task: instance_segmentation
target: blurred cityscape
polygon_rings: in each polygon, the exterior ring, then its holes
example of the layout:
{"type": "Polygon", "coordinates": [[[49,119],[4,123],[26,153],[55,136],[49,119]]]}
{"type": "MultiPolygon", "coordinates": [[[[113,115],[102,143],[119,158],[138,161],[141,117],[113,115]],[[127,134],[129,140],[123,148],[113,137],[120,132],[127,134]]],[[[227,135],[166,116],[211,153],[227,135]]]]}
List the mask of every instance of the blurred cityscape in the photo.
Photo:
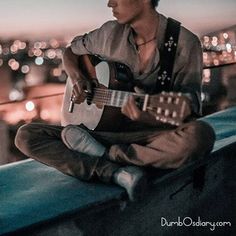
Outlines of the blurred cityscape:
{"type": "MultiPolygon", "coordinates": [[[[64,48],[68,45],[70,39],[60,38],[53,38],[45,40],[2,39],[0,38],[0,126],[1,135],[0,150],[1,155],[0,160],[0,165],[26,158],[14,147],[14,139],[17,129],[20,125],[34,121],[55,124],[60,124],[60,113],[65,83],[67,77],[62,64],[62,56],[64,48]]],[[[203,72],[203,91],[202,95],[203,105],[203,115],[209,114],[226,108],[235,105],[236,101],[236,46],[236,25],[235,26],[206,35],[201,38],[203,50],[204,69],[203,72]]]]}
{"type": "Polygon", "coordinates": [[[203,91],[202,95],[203,105],[203,115],[209,114],[226,108],[232,106],[236,104],[236,95],[235,91],[236,87],[236,25],[235,25],[226,29],[211,33],[202,37],[201,39],[203,50],[203,60],[204,64],[203,77],[203,91]]]}

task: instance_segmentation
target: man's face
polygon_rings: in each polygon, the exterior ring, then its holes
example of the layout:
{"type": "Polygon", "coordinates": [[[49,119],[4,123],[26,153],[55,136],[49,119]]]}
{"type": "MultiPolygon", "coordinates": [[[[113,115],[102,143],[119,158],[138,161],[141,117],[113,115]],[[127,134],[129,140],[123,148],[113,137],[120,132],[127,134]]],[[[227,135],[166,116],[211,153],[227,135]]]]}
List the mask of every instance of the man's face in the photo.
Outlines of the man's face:
{"type": "Polygon", "coordinates": [[[142,0],[109,0],[107,6],[108,4],[108,7],[112,8],[113,15],[117,20],[120,24],[132,24],[133,21],[139,18],[143,11],[144,3],[144,1],[142,0]]]}

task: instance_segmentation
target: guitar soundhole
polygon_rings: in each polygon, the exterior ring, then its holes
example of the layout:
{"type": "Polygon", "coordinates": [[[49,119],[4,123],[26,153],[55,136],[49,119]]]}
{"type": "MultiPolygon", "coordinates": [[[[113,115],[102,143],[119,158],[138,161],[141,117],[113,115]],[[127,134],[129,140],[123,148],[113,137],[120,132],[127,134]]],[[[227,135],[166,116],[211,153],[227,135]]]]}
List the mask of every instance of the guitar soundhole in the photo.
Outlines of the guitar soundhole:
{"type": "Polygon", "coordinates": [[[133,79],[133,75],[129,67],[124,64],[115,62],[116,74],[116,79],[120,82],[128,83],[132,81],[133,79]]]}

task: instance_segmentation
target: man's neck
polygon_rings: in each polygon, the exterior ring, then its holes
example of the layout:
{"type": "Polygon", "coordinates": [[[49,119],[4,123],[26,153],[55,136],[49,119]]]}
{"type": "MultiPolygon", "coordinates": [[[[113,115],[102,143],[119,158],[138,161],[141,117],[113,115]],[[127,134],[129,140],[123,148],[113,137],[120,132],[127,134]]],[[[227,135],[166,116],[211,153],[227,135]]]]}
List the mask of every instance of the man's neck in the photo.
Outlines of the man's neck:
{"type": "Polygon", "coordinates": [[[142,18],[138,19],[138,20],[131,24],[132,29],[133,29],[135,34],[135,38],[144,42],[147,41],[156,36],[157,32],[158,25],[159,21],[159,14],[154,10],[150,12],[148,12],[148,14],[143,14],[142,18]]]}

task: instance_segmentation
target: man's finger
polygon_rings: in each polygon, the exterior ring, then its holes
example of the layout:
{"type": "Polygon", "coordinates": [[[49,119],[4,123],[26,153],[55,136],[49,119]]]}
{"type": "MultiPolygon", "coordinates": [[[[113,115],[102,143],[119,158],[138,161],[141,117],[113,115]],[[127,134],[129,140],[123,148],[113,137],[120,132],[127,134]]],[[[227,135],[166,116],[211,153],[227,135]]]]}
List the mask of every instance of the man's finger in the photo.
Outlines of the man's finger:
{"type": "Polygon", "coordinates": [[[132,117],[132,119],[139,119],[141,112],[139,108],[137,106],[135,100],[133,96],[131,96],[128,100],[129,107],[130,113],[132,117]]]}
{"type": "Polygon", "coordinates": [[[84,85],[84,92],[87,93],[92,94],[93,90],[92,82],[87,80],[85,84],[84,85]]]}

